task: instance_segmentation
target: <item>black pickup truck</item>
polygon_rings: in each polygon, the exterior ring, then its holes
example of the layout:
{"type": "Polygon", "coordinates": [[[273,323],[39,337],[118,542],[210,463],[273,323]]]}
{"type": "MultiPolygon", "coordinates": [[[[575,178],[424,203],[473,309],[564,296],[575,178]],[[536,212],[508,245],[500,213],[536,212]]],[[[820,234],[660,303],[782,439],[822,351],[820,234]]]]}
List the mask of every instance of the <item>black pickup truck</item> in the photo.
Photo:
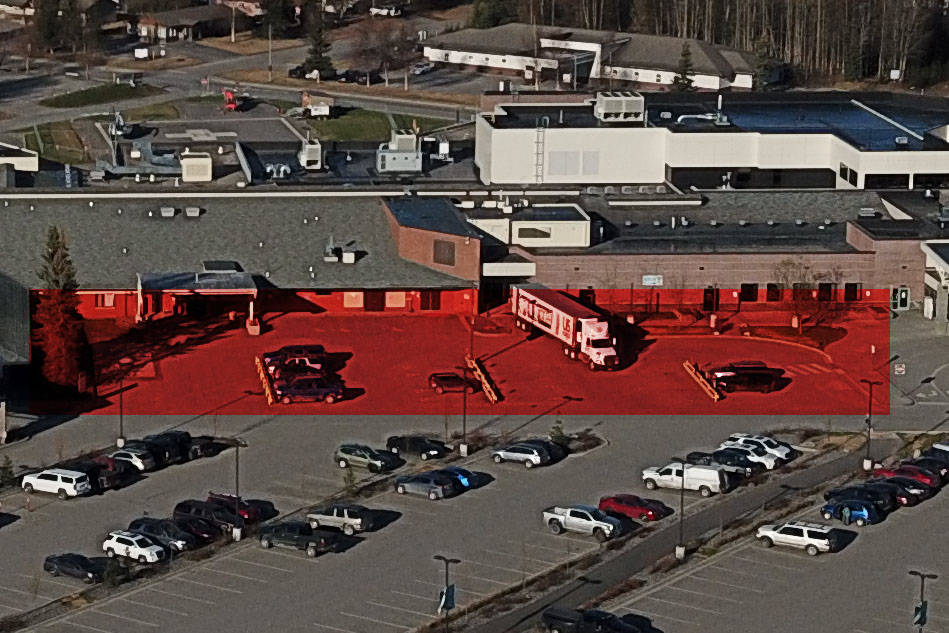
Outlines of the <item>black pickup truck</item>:
{"type": "Polygon", "coordinates": [[[261,546],[266,549],[276,546],[304,550],[308,557],[315,557],[320,554],[335,550],[339,538],[338,534],[329,531],[312,529],[308,523],[300,521],[287,521],[262,528],[260,533],[259,540],[261,546]]]}
{"type": "Polygon", "coordinates": [[[543,612],[542,621],[547,630],[551,633],[642,633],[640,628],[610,613],[599,610],[576,610],[552,607],[543,612]]]}

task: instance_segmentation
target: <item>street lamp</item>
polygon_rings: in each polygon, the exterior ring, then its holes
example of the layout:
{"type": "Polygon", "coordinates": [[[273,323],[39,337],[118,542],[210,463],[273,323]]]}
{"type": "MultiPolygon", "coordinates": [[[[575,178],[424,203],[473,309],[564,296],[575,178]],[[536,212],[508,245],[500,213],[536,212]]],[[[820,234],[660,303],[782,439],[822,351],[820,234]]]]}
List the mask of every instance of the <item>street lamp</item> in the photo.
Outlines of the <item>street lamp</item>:
{"type": "Polygon", "coordinates": [[[920,580],[920,591],[919,604],[916,608],[913,623],[918,626],[918,633],[923,633],[927,618],[927,605],[925,601],[925,583],[926,579],[937,579],[939,575],[933,574],[929,574],[914,570],[911,570],[907,572],[912,576],[917,576],[920,580]]]}
{"type": "MultiPolygon", "coordinates": [[[[463,370],[462,407],[462,443],[465,447],[467,453],[467,399],[469,379],[469,371],[467,359],[463,366],[463,370]]],[[[475,318],[473,314],[471,324],[469,331],[469,341],[467,358],[474,359],[473,350],[475,318]]]]}
{"type": "Polygon", "coordinates": [[[867,412],[865,422],[867,435],[866,442],[866,452],[863,466],[865,471],[872,469],[871,446],[872,416],[872,395],[874,386],[884,384],[880,381],[874,381],[864,378],[859,381],[868,385],[868,397],[867,412]]]}
{"type": "Polygon", "coordinates": [[[234,510],[236,518],[240,516],[240,489],[239,452],[241,447],[245,448],[249,445],[244,440],[238,437],[233,437],[222,440],[222,442],[235,448],[235,476],[234,489],[235,505],[234,510]]]}
{"type": "Polygon", "coordinates": [[[683,517],[684,519],[684,501],[686,461],[682,458],[677,457],[673,457],[672,462],[677,463],[681,465],[680,480],[679,510],[678,525],[678,539],[675,551],[676,560],[683,561],[685,558],[684,529],[683,517]]]}
{"type": "Polygon", "coordinates": [[[120,367],[119,380],[119,408],[120,406],[119,417],[118,432],[116,442],[117,447],[121,449],[125,445],[124,422],[124,382],[128,368],[135,362],[131,358],[126,356],[119,359],[118,363],[120,367]]]}
{"type": "Polygon", "coordinates": [[[445,629],[445,633],[449,632],[449,612],[453,606],[453,591],[449,597],[450,580],[449,579],[449,568],[451,564],[458,564],[462,562],[460,559],[452,558],[448,558],[439,554],[433,556],[433,559],[444,563],[445,568],[444,587],[441,600],[444,606],[445,616],[444,621],[445,629]]]}

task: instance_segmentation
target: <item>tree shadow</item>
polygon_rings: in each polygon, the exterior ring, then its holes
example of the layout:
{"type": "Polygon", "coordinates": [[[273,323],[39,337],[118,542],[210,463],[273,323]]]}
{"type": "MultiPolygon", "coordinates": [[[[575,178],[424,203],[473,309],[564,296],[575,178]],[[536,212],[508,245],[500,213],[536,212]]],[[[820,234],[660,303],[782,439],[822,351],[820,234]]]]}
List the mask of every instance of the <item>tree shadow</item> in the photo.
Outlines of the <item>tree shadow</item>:
{"type": "Polygon", "coordinates": [[[0,512],[0,529],[15,522],[20,519],[19,515],[4,512],[0,512]]]}
{"type": "Polygon", "coordinates": [[[631,324],[624,319],[613,318],[611,324],[611,330],[616,340],[615,348],[618,356],[618,363],[615,370],[619,371],[628,368],[634,364],[640,356],[654,341],[646,338],[646,331],[637,325],[631,324]]]}

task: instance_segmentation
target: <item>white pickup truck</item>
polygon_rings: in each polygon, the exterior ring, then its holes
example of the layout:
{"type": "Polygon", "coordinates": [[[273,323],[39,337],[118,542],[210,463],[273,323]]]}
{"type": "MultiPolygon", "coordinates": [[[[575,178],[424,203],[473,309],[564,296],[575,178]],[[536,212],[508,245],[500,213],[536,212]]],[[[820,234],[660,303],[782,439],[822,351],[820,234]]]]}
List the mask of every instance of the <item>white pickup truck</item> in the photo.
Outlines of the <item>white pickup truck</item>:
{"type": "Polygon", "coordinates": [[[574,505],[564,507],[554,506],[543,510],[543,521],[554,534],[560,534],[566,531],[592,535],[600,542],[606,541],[619,533],[621,525],[618,519],[609,516],[597,508],[584,505],[574,505]]]}
{"type": "Polygon", "coordinates": [[[370,529],[371,525],[370,512],[366,507],[359,505],[338,503],[311,509],[306,518],[312,529],[323,527],[334,527],[340,529],[345,535],[350,535],[370,529]]]}
{"type": "Polygon", "coordinates": [[[393,17],[397,17],[402,15],[402,10],[396,6],[390,5],[379,7],[370,7],[369,12],[370,16],[393,17]]]}

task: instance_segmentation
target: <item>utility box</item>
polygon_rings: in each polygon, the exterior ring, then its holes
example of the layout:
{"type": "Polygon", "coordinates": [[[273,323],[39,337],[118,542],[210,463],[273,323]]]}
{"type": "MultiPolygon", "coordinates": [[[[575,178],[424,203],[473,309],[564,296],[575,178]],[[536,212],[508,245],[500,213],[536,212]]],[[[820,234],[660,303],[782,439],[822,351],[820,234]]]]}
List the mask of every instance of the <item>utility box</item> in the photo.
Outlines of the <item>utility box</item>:
{"type": "Polygon", "coordinates": [[[418,137],[412,130],[392,130],[389,142],[381,144],[377,152],[376,168],[379,173],[419,173],[423,171],[423,156],[418,137]]]}
{"type": "Polygon", "coordinates": [[[298,153],[297,157],[300,164],[305,170],[312,171],[320,170],[323,168],[322,161],[322,150],[321,143],[316,139],[308,139],[301,142],[301,148],[298,153]]]}
{"type": "Polygon", "coordinates": [[[212,157],[209,153],[199,152],[186,152],[181,155],[180,160],[183,182],[211,182],[213,173],[212,157]]]}

